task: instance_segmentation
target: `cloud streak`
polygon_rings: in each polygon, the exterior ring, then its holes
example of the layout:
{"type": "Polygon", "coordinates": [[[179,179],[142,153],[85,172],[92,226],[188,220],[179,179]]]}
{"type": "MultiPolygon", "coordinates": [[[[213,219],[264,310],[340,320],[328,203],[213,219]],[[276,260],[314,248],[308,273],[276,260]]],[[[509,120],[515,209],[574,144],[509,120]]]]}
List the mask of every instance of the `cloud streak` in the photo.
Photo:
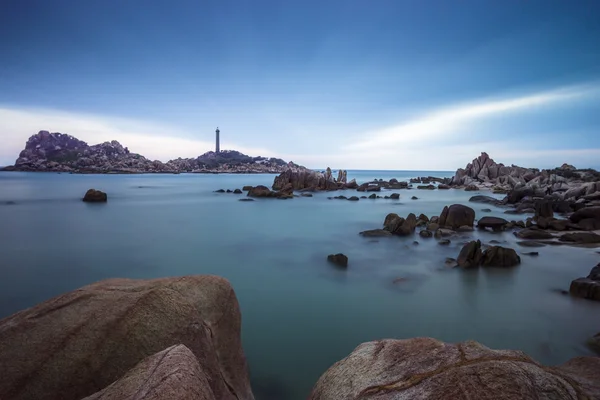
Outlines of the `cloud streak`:
{"type": "Polygon", "coordinates": [[[372,150],[394,145],[421,143],[425,141],[447,137],[467,128],[472,128],[474,124],[490,117],[538,109],[542,107],[580,100],[600,92],[600,87],[596,84],[589,84],[562,88],[555,90],[501,99],[486,99],[442,108],[428,112],[409,120],[393,126],[361,134],[361,139],[346,146],[344,150],[372,150]]]}

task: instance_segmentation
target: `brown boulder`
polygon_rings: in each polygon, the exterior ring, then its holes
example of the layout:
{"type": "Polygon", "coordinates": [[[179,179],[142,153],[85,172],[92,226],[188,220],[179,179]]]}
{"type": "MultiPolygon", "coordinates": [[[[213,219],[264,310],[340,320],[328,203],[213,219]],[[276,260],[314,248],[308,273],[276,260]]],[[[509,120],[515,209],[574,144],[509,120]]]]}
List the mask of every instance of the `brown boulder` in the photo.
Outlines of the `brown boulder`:
{"type": "Polygon", "coordinates": [[[77,400],[103,389],[122,377],[145,358],[174,345],[183,344],[193,352],[206,376],[212,392],[217,399],[252,399],[245,359],[241,345],[241,318],[235,293],[227,280],[213,276],[188,276],[147,280],[111,279],[95,283],[51,299],[0,321],[0,363],[3,367],[0,382],[0,399],[46,399],[77,400]]]}
{"type": "Polygon", "coordinates": [[[554,217],[553,204],[549,201],[544,200],[540,201],[535,202],[535,217],[552,218],[554,217]]]}
{"type": "Polygon", "coordinates": [[[600,228],[600,219],[590,218],[584,218],[586,219],[582,219],[576,224],[583,230],[590,231],[595,230],[599,230],[600,228]]]}
{"type": "Polygon", "coordinates": [[[600,301],[600,263],[591,270],[589,275],[585,278],[579,278],[572,281],[570,287],[570,293],[574,296],[588,299],[593,300],[600,301]]]}
{"type": "Polygon", "coordinates": [[[85,202],[107,202],[107,194],[101,191],[93,189],[89,189],[85,194],[82,200],[85,202]]]}
{"type": "Polygon", "coordinates": [[[464,225],[472,227],[474,222],[475,216],[475,211],[470,207],[459,204],[454,204],[449,207],[444,207],[444,208],[439,218],[439,226],[448,226],[454,229],[464,225]]]}
{"type": "Polygon", "coordinates": [[[478,239],[477,241],[472,241],[464,245],[459,254],[457,261],[458,266],[462,268],[472,268],[477,267],[480,265],[482,258],[481,243],[478,239]]]}
{"type": "Polygon", "coordinates": [[[524,229],[514,233],[518,238],[527,239],[551,239],[554,237],[551,233],[540,230],[534,229],[524,229]]]}
{"type": "Polygon", "coordinates": [[[591,244],[600,243],[600,235],[590,232],[577,232],[573,233],[567,233],[561,236],[560,236],[559,240],[563,242],[577,243],[582,244],[591,244]]]}
{"type": "Polygon", "coordinates": [[[323,374],[312,390],[308,400],[369,399],[387,400],[400,399],[450,399],[454,400],[483,399],[505,400],[526,399],[550,400],[555,399],[586,399],[600,398],[600,357],[578,357],[559,367],[544,367],[522,352],[509,350],[493,350],[473,341],[454,344],[446,343],[430,338],[415,338],[403,340],[380,340],[361,344],[347,357],[336,363],[323,374]]]}
{"type": "Polygon", "coordinates": [[[394,213],[389,213],[386,217],[384,221],[384,229],[392,233],[392,234],[401,235],[405,236],[414,233],[417,223],[416,216],[412,213],[409,214],[406,219],[403,218],[394,213]]]}
{"type": "Polygon", "coordinates": [[[486,216],[481,218],[478,222],[477,227],[483,229],[490,228],[495,231],[501,231],[504,226],[509,222],[502,218],[496,217],[486,216]]]}
{"type": "Polygon", "coordinates": [[[339,254],[334,254],[328,255],[327,260],[331,263],[344,268],[348,266],[348,257],[341,253],[337,253],[339,254]]]}
{"type": "Polygon", "coordinates": [[[124,376],[104,389],[82,400],[125,399],[133,399],[141,396],[145,399],[183,399],[216,400],[213,392],[211,391],[207,375],[203,370],[196,357],[188,348],[181,344],[175,345],[142,360],[124,376]]]}
{"type": "Polygon", "coordinates": [[[586,207],[588,208],[583,208],[573,213],[569,218],[572,222],[577,223],[581,220],[591,218],[600,220],[600,207],[586,207]]]}
{"type": "Polygon", "coordinates": [[[521,260],[514,249],[501,247],[502,246],[493,246],[486,249],[483,253],[482,266],[493,267],[511,267],[519,265],[521,262],[521,260]]]}
{"type": "Polygon", "coordinates": [[[377,237],[392,236],[392,233],[386,230],[382,229],[372,229],[374,230],[369,230],[360,232],[359,234],[366,237],[377,237]]]}

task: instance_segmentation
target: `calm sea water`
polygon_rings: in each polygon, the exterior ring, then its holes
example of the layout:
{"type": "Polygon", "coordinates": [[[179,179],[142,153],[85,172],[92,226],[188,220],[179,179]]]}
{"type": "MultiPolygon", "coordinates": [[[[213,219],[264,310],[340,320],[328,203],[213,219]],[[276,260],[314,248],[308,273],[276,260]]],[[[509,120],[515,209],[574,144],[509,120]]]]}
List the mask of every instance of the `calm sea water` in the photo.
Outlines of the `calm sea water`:
{"type": "MultiPolygon", "coordinates": [[[[234,189],[250,184],[272,184],[273,175],[92,175],[0,173],[0,318],[51,297],[101,279],[113,277],[146,278],[192,274],[218,274],[231,280],[242,308],[244,349],[248,358],[253,386],[257,399],[304,399],[320,375],[331,365],[348,354],[361,342],[378,339],[429,336],[450,342],[474,339],[491,347],[521,349],[543,363],[559,364],[574,356],[589,354],[584,341],[600,330],[600,304],[559,295],[554,289],[567,289],[572,279],[587,275],[600,258],[595,249],[578,249],[566,247],[519,248],[518,251],[540,251],[536,259],[524,255],[520,266],[510,270],[484,269],[468,272],[444,267],[445,257],[457,257],[462,242],[474,238],[505,241],[516,248],[514,235],[473,232],[453,240],[449,247],[437,245],[435,240],[417,237],[369,239],[358,236],[359,231],[380,227],[387,213],[439,215],[444,205],[467,202],[472,193],[455,190],[443,191],[402,190],[400,200],[362,200],[358,202],[327,200],[331,193],[318,193],[312,198],[239,202],[240,195],[212,193],[217,189],[234,189]],[[110,201],[103,205],[85,204],[79,200],[89,187],[107,191],[110,201]],[[339,270],[326,263],[327,254],[341,252],[349,255],[349,270],[339,270]],[[406,278],[394,285],[395,278],[406,278]]],[[[450,172],[390,171],[348,171],[360,182],[376,178],[404,180],[418,175],[452,176],[450,172]]],[[[492,214],[479,211],[488,205],[470,204],[478,214],[503,216],[503,210],[492,207],[492,214]]]]}

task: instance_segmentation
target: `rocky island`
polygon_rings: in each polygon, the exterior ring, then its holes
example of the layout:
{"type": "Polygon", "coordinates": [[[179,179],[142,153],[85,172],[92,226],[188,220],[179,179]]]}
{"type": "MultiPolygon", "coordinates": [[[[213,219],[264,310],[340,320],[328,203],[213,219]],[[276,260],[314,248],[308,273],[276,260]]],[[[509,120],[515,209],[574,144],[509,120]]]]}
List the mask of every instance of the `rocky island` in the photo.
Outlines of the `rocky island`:
{"type": "Polygon", "coordinates": [[[150,160],[139,154],[134,153],[115,140],[90,146],[85,142],[67,134],[42,131],[30,137],[13,166],[5,167],[3,171],[58,172],[85,173],[242,173],[280,173],[292,168],[301,167],[291,162],[287,163],[283,159],[262,157],[252,157],[233,150],[213,151],[208,152],[195,158],[178,158],[164,163],[157,160],[150,160]]]}

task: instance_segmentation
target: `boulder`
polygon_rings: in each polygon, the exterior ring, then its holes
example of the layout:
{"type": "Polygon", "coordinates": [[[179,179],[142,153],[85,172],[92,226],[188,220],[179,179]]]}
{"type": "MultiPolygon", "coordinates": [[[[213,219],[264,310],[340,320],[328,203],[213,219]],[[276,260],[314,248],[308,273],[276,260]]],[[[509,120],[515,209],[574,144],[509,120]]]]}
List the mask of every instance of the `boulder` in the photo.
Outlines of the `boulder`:
{"type": "Polygon", "coordinates": [[[430,231],[425,229],[419,232],[419,235],[424,238],[431,238],[433,235],[434,234],[430,231]]]}
{"type": "Polygon", "coordinates": [[[570,293],[574,296],[592,300],[600,301],[600,263],[591,270],[589,275],[585,278],[579,278],[572,281],[570,287],[570,293]]]}
{"type": "Polygon", "coordinates": [[[254,187],[250,185],[245,185],[247,186],[243,186],[242,190],[244,191],[248,191],[252,189],[254,187]]]}
{"type": "Polygon", "coordinates": [[[540,230],[535,229],[531,229],[527,228],[529,229],[524,229],[514,233],[515,236],[522,239],[551,239],[555,237],[551,234],[551,233],[540,230]]]}
{"type": "Polygon", "coordinates": [[[600,220],[600,207],[587,207],[579,210],[573,213],[569,218],[572,222],[577,223],[584,219],[595,219],[600,220]]]}
{"type": "Polygon", "coordinates": [[[490,196],[480,195],[475,195],[477,196],[472,196],[469,200],[470,202],[474,202],[487,204],[491,204],[495,205],[502,204],[500,203],[502,202],[495,198],[490,196]]]}
{"type": "Polygon", "coordinates": [[[566,242],[582,244],[593,244],[600,243],[600,235],[590,232],[577,232],[573,233],[567,233],[560,236],[559,241],[566,242]]]}
{"type": "Polygon", "coordinates": [[[376,199],[377,197],[378,196],[374,193],[373,193],[367,197],[370,199],[376,199]]]}
{"type": "Polygon", "coordinates": [[[241,198],[243,199],[239,199],[238,201],[245,202],[251,202],[255,201],[254,199],[250,198],[241,198]]]}
{"type": "Polygon", "coordinates": [[[533,256],[539,256],[539,252],[535,252],[531,251],[533,252],[527,252],[521,253],[522,255],[533,256]]]}
{"type": "Polygon", "coordinates": [[[449,229],[441,228],[437,228],[439,229],[435,230],[435,234],[434,234],[436,238],[449,237],[454,235],[455,233],[455,231],[449,229]]]}
{"type": "Polygon", "coordinates": [[[101,191],[93,189],[89,189],[85,194],[82,200],[85,202],[95,202],[93,203],[102,202],[107,202],[107,194],[101,191]]]}
{"type": "Polygon", "coordinates": [[[235,194],[242,194],[242,190],[238,189],[236,189],[232,192],[235,194]]]}
{"type": "Polygon", "coordinates": [[[590,218],[584,218],[586,219],[582,219],[576,224],[581,228],[579,229],[589,231],[596,230],[600,230],[600,219],[590,218]]]}
{"type": "Polygon", "coordinates": [[[434,232],[436,232],[439,228],[439,224],[431,222],[426,225],[427,230],[434,232]]]}
{"type": "Polygon", "coordinates": [[[449,207],[444,207],[444,208],[439,218],[439,222],[440,226],[448,226],[454,229],[464,225],[472,227],[474,222],[475,216],[475,211],[470,207],[459,204],[454,204],[449,207]]]}
{"type": "Polygon", "coordinates": [[[429,218],[424,214],[421,213],[417,219],[421,221],[428,222],[429,222],[429,218]]]}
{"type": "Polygon", "coordinates": [[[219,189],[214,191],[216,192],[214,193],[223,193],[227,192],[223,189],[219,189]]]}
{"type": "Polygon", "coordinates": [[[571,223],[567,220],[563,220],[553,219],[548,222],[548,228],[557,231],[562,231],[567,230],[568,227],[571,223]]]}
{"type": "Polygon", "coordinates": [[[502,218],[496,217],[486,216],[478,220],[477,227],[481,229],[491,228],[492,230],[497,232],[502,231],[503,227],[509,222],[502,218]]]}
{"type": "Polygon", "coordinates": [[[477,241],[472,241],[464,245],[459,254],[457,261],[458,266],[462,268],[474,268],[479,266],[482,259],[481,243],[478,239],[477,241]]]}
{"type": "Polygon", "coordinates": [[[535,202],[535,217],[537,218],[541,217],[546,218],[553,218],[554,214],[552,202],[548,201],[539,201],[535,202]]]}
{"type": "Polygon", "coordinates": [[[436,187],[434,185],[430,184],[428,185],[419,185],[418,184],[417,189],[426,190],[434,190],[436,187]]]}
{"type": "Polygon", "coordinates": [[[388,236],[392,236],[392,234],[390,231],[383,229],[372,229],[374,230],[369,230],[360,232],[359,234],[364,236],[367,237],[377,237],[388,236]]]}
{"type": "Polygon", "coordinates": [[[389,199],[396,199],[396,200],[400,198],[400,194],[396,193],[392,193],[389,197],[391,198],[389,199]]]}
{"type": "Polygon", "coordinates": [[[348,356],[336,363],[323,374],[312,390],[308,400],[369,399],[387,400],[398,399],[450,399],[454,400],[483,399],[505,400],[526,399],[551,400],[556,399],[591,399],[600,398],[600,357],[579,357],[557,367],[545,367],[521,352],[509,350],[493,350],[473,341],[454,344],[446,343],[430,338],[414,338],[402,340],[385,339],[361,344],[348,356]]]}
{"type": "Polygon", "coordinates": [[[124,376],[104,389],[82,400],[125,399],[139,398],[141,393],[145,399],[183,399],[216,400],[215,395],[210,388],[209,379],[193,352],[184,345],[175,345],[142,360],[124,376]]]}
{"type": "Polygon", "coordinates": [[[393,234],[405,236],[414,233],[417,223],[416,216],[412,213],[409,214],[406,219],[403,218],[394,213],[389,213],[386,217],[384,221],[384,229],[392,233],[393,234]]]}
{"type": "Polygon", "coordinates": [[[482,265],[486,267],[511,267],[519,265],[521,261],[520,257],[518,255],[514,249],[497,246],[493,246],[488,248],[483,252],[482,265]]]}
{"type": "Polygon", "coordinates": [[[351,196],[351,197],[347,199],[350,201],[359,201],[359,197],[355,196],[351,196]]]}
{"type": "Polygon", "coordinates": [[[313,197],[313,194],[309,193],[301,193],[300,196],[303,197],[313,197]]]}
{"type": "Polygon", "coordinates": [[[446,184],[438,184],[437,188],[440,190],[446,190],[450,189],[450,186],[446,184]]]}
{"type": "Polygon", "coordinates": [[[452,242],[448,239],[441,239],[443,240],[439,240],[438,243],[440,245],[448,245],[452,242]]]}
{"type": "Polygon", "coordinates": [[[412,195],[411,200],[418,200],[418,197],[414,196],[413,197],[412,195]]]}
{"type": "Polygon", "coordinates": [[[188,276],[147,280],[111,279],[95,283],[51,299],[0,321],[0,363],[3,367],[0,382],[0,398],[13,400],[26,399],[46,399],[77,400],[98,392],[122,377],[142,360],[174,345],[183,344],[195,355],[216,399],[253,399],[248,378],[246,362],[241,345],[241,317],[235,293],[227,280],[213,276],[188,276]]]}
{"type": "Polygon", "coordinates": [[[467,185],[464,190],[467,191],[477,191],[479,190],[478,186],[477,186],[473,184],[469,184],[471,185],[467,185]]]}
{"type": "Polygon", "coordinates": [[[359,186],[355,179],[352,179],[351,181],[344,184],[344,188],[351,189],[357,189],[359,186]]]}
{"type": "Polygon", "coordinates": [[[327,261],[338,266],[346,268],[348,265],[348,257],[341,253],[337,253],[339,254],[332,254],[327,256],[327,261]]]}

